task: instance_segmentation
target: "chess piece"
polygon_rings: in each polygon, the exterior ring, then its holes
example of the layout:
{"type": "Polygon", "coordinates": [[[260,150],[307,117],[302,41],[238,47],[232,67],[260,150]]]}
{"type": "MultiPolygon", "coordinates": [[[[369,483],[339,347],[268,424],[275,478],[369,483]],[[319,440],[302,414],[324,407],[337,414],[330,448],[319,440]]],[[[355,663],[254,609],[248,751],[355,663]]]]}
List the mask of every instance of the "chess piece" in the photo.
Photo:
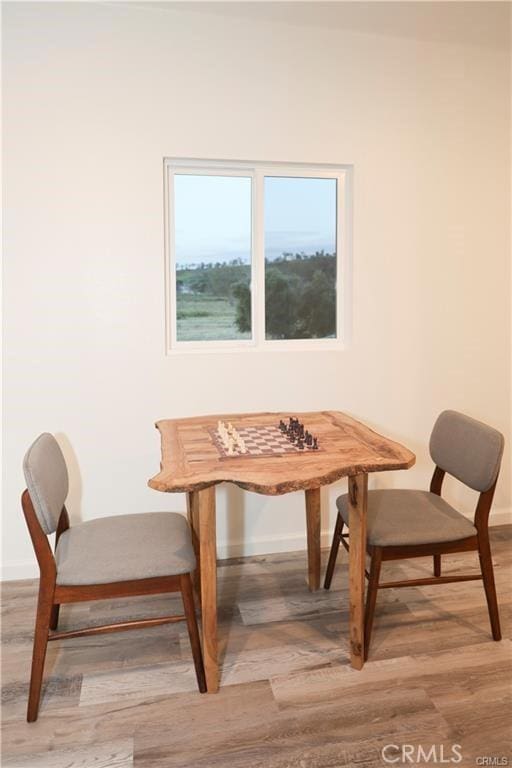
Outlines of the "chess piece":
{"type": "Polygon", "coordinates": [[[313,444],[312,446],[313,450],[318,450],[318,439],[319,438],[315,437],[313,439],[313,444]]]}
{"type": "Polygon", "coordinates": [[[297,442],[297,446],[300,450],[304,450],[304,444],[303,440],[299,437],[298,441],[297,442]]]}

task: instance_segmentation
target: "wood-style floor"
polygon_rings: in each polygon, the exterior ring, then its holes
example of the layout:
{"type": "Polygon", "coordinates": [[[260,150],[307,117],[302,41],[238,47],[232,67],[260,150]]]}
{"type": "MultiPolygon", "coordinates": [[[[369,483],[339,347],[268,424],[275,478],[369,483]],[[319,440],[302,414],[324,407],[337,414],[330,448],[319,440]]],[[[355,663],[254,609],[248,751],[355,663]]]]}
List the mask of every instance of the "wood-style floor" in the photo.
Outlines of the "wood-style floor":
{"type": "MultiPolygon", "coordinates": [[[[511,657],[511,625],[512,527],[492,528],[493,553],[504,640],[492,642],[482,584],[477,581],[419,588],[389,589],[379,593],[370,660],[361,673],[349,667],[347,639],[347,560],[341,552],[331,592],[307,590],[305,553],[255,557],[219,563],[219,626],[222,675],[219,695],[198,694],[185,625],[170,625],[158,628],[50,643],[45,672],[46,683],[38,722],[27,725],[25,715],[37,583],[29,580],[3,584],[2,694],[3,698],[2,768],[329,768],[384,766],[381,749],[390,744],[421,746],[427,753],[434,745],[437,764],[452,757],[452,745],[460,745],[463,759],[454,765],[473,767],[478,756],[512,760],[510,661],[511,657]]],[[[156,597],[67,606],[61,610],[61,628],[144,615],[168,614],[180,597],[156,597]]],[[[430,574],[431,561],[419,559],[385,564],[383,576],[416,577],[430,574]]],[[[471,553],[443,557],[443,570],[477,572],[477,554],[471,553]]]]}

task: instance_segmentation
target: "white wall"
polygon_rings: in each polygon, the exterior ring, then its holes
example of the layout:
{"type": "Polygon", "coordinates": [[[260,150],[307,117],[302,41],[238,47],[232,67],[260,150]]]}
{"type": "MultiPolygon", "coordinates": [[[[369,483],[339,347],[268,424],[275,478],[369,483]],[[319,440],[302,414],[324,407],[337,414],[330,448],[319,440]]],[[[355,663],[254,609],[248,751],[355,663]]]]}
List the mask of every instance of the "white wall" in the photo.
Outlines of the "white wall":
{"type": "MultiPolygon", "coordinates": [[[[10,578],[34,574],[32,552],[18,502],[24,484],[20,465],[26,447],[41,430],[55,432],[71,465],[71,520],[144,510],[185,509],[185,497],[161,495],[145,486],[159,465],[159,438],[152,424],[160,418],[226,411],[341,409],[412,448],[419,458],[413,471],[373,476],[374,486],[426,486],[432,469],[425,445],[436,414],[445,407],[459,409],[500,428],[510,441],[510,230],[509,69],[507,4],[469,4],[457,24],[447,25],[442,4],[421,4],[430,21],[410,24],[408,4],[379,4],[379,14],[359,3],[357,31],[351,31],[346,5],[331,6],[328,17],[304,4],[220,7],[159,7],[155,4],[8,3],[4,5],[5,173],[5,415],[4,574],[10,578]],[[353,341],[345,352],[231,354],[164,356],[163,156],[354,164],[353,341]],[[485,33],[479,37],[472,14],[478,12],[485,33]]],[[[228,488],[219,495],[219,543],[246,541],[246,553],[302,547],[305,526],[301,495],[271,499],[228,488]]],[[[494,506],[505,511],[511,504],[509,448],[494,506]]],[[[449,486],[450,498],[468,512],[474,498],[449,486]]],[[[325,490],[324,530],[335,518],[325,490]]]]}

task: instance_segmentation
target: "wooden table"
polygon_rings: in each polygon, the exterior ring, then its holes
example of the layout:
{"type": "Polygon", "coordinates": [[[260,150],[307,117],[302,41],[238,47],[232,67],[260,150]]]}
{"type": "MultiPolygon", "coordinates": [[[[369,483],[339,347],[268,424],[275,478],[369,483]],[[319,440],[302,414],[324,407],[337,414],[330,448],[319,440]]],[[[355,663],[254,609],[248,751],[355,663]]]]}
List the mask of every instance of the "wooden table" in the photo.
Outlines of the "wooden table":
{"type": "Polygon", "coordinates": [[[156,425],[160,432],[162,453],[161,471],[147,483],[153,489],[166,492],[187,492],[188,514],[198,564],[196,586],[201,603],[203,650],[208,692],[218,691],[216,581],[216,536],[215,485],[224,482],[231,482],[244,489],[266,495],[278,495],[299,490],[305,490],[309,588],[316,591],[320,584],[320,487],[347,476],[349,484],[349,517],[350,539],[349,572],[350,602],[350,644],[352,665],[360,670],[364,663],[364,593],[368,473],[409,468],[415,463],[415,456],[408,449],[376,433],[361,423],[340,412],[325,411],[296,414],[274,413],[214,415],[183,419],[159,421],[156,425]],[[281,418],[287,422],[290,415],[296,416],[312,434],[318,436],[319,450],[267,456],[222,457],[211,436],[219,420],[230,422],[238,429],[253,426],[278,425],[281,418]]]}

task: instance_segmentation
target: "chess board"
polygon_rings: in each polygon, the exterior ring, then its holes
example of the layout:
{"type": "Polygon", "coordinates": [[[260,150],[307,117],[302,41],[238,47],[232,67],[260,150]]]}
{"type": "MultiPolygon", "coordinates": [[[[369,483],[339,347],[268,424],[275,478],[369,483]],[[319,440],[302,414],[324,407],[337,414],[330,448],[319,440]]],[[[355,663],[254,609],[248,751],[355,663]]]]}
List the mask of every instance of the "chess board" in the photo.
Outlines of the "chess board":
{"type": "Polygon", "coordinates": [[[247,453],[243,454],[238,447],[234,448],[233,454],[229,455],[216,430],[211,428],[209,432],[221,458],[250,458],[274,456],[289,454],[305,454],[318,453],[320,448],[316,450],[310,449],[305,446],[302,450],[288,440],[287,436],[282,433],[277,425],[262,425],[250,427],[238,427],[234,425],[239,435],[244,440],[247,453]]]}

